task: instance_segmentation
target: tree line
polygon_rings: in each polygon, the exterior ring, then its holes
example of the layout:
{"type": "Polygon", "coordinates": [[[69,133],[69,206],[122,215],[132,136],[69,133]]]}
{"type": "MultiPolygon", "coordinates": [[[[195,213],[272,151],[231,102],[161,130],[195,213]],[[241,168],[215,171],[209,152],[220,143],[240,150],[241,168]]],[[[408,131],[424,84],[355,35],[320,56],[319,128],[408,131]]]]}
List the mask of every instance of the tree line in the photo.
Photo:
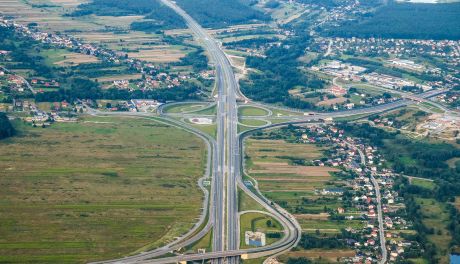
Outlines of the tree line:
{"type": "Polygon", "coordinates": [[[5,113],[0,112],[0,139],[2,139],[13,136],[16,132],[5,113]]]}

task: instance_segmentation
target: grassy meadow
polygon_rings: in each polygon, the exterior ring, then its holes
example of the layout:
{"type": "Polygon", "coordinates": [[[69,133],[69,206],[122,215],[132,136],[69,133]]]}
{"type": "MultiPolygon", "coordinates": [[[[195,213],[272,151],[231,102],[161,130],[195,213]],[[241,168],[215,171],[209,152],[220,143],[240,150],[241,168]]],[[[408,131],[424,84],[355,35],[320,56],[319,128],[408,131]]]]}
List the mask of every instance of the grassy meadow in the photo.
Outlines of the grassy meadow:
{"type": "MultiPolygon", "coordinates": [[[[256,231],[265,233],[267,236],[267,233],[278,233],[282,232],[282,228],[281,224],[271,217],[265,214],[257,213],[249,212],[251,213],[245,213],[240,216],[240,248],[244,249],[253,247],[255,246],[250,246],[245,244],[245,232],[248,231],[256,232],[256,231]]],[[[266,237],[266,245],[272,244],[278,240],[278,238],[274,238],[266,237]]]]}
{"type": "Polygon", "coordinates": [[[189,230],[201,212],[202,194],[197,185],[197,179],[202,176],[205,163],[205,148],[202,141],[186,132],[151,120],[130,118],[103,118],[87,117],[77,123],[57,123],[47,128],[34,128],[19,121],[14,123],[19,132],[18,136],[0,141],[0,197],[0,262],[15,263],[78,263],[124,256],[141,248],[145,249],[162,244],[189,230]]]}

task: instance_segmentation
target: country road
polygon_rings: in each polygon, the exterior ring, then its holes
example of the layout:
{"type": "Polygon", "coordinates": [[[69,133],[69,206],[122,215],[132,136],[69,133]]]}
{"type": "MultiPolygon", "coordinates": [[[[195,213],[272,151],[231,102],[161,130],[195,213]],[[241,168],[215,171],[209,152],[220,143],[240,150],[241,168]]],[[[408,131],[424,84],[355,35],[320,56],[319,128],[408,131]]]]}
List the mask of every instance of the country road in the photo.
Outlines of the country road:
{"type": "MultiPolygon", "coordinates": [[[[377,214],[379,229],[379,238],[382,256],[382,259],[378,262],[381,264],[385,264],[387,261],[387,253],[385,237],[384,231],[383,220],[383,215],[381,201],[381,197],[380,188],[378,183],[375,178],[371,172],[370,177],[371,181],[374,187],[376,193],[377,207],[377,214]]],[[[363,152],[359,147],[356,148],[360,156],[361,164],[365,166],[366,164],[366,158],[363,152]]]]}

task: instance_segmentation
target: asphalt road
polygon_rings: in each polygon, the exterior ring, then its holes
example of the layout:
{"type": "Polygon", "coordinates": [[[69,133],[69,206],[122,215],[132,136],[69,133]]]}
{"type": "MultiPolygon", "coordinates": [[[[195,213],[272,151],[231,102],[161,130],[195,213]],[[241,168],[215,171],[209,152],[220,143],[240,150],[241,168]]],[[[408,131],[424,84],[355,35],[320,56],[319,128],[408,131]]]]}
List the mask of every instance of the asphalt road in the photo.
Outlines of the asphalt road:
{"type": "MultiPolygon", "coordinates": [[[[210,55],[212,62],[216,64],[217,98],[217,158],[216,188],[213,194],[215,201],[213,209],[212,220],[214,225],[213,240],[213,251],[223,251],[226,245],[228,250],[232,250],[237,249],[235,240],[236,226],[235,220],[237,216],[236,198],[236,189],[232,183],[234,164],[233,166],[234,157],[233,159],[232,139],[236,137],[236,122],[231,119],[237,120],[235,92],[236,83],[232,68],[226,57],[215,40],[192,18],[174,3],[167,0],[163,0],[162,2],[173,9],[175,12],[183,17],[189,27],[210,55]],[[224,227],[227,219],[227,229],[224,227]],[[227,203],[224,202],[227,195],[227,203]],[[224,208],[228,208],[227,212],[224,208]],[[227,241],[225,239],[227,233],[227,241]]],[[[222,262],[222,259],[218,259],[218,263],[222,262]]]]}
{"type": "MultiPolygon", "coordinates": [[[[242,154],[242,140],[246,134],[238,135],[237,130],[238,119],[237,98],[240,94],[231,64],[217,42],[196,22],[178,6],[169,0],[162,0],[163,3],[170,7],[177,13],[182,16],[199,41],[209,53],[211,60],[216,66],[217,98],[216,102],[217,106],[217,139],[215,140],[188,126],[181,125],[198,135],[207,141],[213,158],[208,164],[212,164],[212,187],[209,196],[210,217],[204,228],[200,230],[192,230],[184,237],[175,242],[161,248],[126,258],[98,263],[175,263],[181,261],[189,261],[210,259],[215,263],[223,263],[224,259],[229,263],[238,263],[241,256],[248,256],[252,258],[275,255],[288,250],[295,246],[300,239],[301,229],[295,218],[282,208],[273,204],[256,189],[256,194],[243,185],[241,174],[242,154]],[[285,234],[282,239],[271,245],[262,247],[243,250],[239,250],[239,239],[238,187],[260,204],[276,219],[283,225],[285,234]],[[213,252],[203,253],[160,258],[166,253],[197,241],[208,232],[213,227],[213,252]]],[[[303,123],[333,117],[337,117],[380,112],[415,103],[416,102],[404,99],[393,103],[373,107],[340,112],[322,113],[316,113],[311,116],[292,117],[291,121],[264,127],[279,126],[295,123],[303,123]]],[[[419,96],[422,98],[428,98],[443,91],[432,91],[419,96]]],[[[140,115],[140,113],[135,113],[131,115],[140,115]]]]}
{"type": "MultiPolygon", "coordinates": [[[[281,213],[276,209],[272,208],[268,202],[255,195],[242,184],[241,174],[241,160],[240,141],[237,131],[238,117],[237,104],[236,100],[239,93],[237,82],[231,65],[227,57],[217,42],[206,31],[178,6],[167,0],[161,0],[167,5],[184,18],[189,27],[194,33],[210,55],[212,62],[216,65],[217,95],[217,151],[218,163],[217,182],[221,182],[222,178],[227,180],[222,185],[226,184],[226,188],[221,189],[220,195],[216,195],[214,227],[214,236],[213,249],[216,251],[221,251],[225,248],[227,253],[237,251],[239,244],[238,186],[262,204],[277,218],[285,225],[290,235],[286,235],[283,241],[274,247],[270,247],[258,249],[254,253],[261,252],[265,255],[270,254],[272,250],[279,250],[280,246],[284,249],[285,246],[292,247],[298,239],[298,226],[292,223],[292,218],[286,219],[285,214],[288,212],[281,213]],[[224,199],[222,198],[226,198],[226,203],[221,203],[224,199]]],[[[233,256],[224,254],[228,263],[233,263],[238,262],[238,255],[233,256]]]]}

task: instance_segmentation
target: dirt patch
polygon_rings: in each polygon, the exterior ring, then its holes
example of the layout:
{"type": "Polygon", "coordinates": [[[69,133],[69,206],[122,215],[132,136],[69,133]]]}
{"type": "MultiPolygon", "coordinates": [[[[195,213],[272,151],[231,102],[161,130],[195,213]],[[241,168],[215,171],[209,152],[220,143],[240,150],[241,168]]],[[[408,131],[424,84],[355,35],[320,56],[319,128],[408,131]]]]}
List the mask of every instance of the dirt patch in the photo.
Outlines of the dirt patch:
{"type": "Polygon", "coordinates": [[[318,214],[297,214],[293,216],[297,219],[314,220],[327,220],[329,216],[329,214],[327,213],[322,213],[318,214]]]}
{"type": "Polygon", "coordinates": [[[344,103],[347,99],[343,97],[337,97],[339,98],[335,98],[321,101],[317,103],[317,105],[322,106],[327,105],[331,105],[344,103]]]}
{"type": "Polygon", "coordinates": [[[250,173],[271,174],[294,174],[302,176],[320,176],[329,177],[331,172],[336,172],[340,170],[328,167],[308,166],[295,166],[289,165],[285,163],[273,163],[253,162],[261,169],[252,169],[250,173]]]}
{"type": "Polygon", "coordinates": [[[74,53],[70,53],[72,54],[66,54],[66,58],[63,60],[55,63],[53,64],[61,66],[70,65],[77,65],[81,64],[98,62],[99,61],[97,57],[92,56],[84,54],[74,53]]]}
{"type": "Polygon", "coordinates": [[[67,7],[75,7],[81,4],[89,2],[90,1],[78,0],[51,0],[49,1],[55,4],[58,4],[67,7]]]}
{"type": "Polygon", "coordinates": [[[321,177],[324,179],[317,179],[319,178],[311,179],[310,177],[306,178],[284,178],[286,177],[280,178],[261,177],[257,177],[257,180],[260,181],[273,181],[292,182],[312,182],[312,181],[316,182],[320,182],[325,181],[323,182],[329,181],[329,179],[324,177],[321,177]]]}
{"type": "Polygon", "coordinates": [[[135,80],[143,78],[141,74],[134,74],[132,75],[122,75],[110,76],[99,78],[98,79],[99,82],[111,82],[119,80],[135,80]]]}
{"type": "Polygon", "coordinates": [[[287,256],[292,257],[300,258],[298,257],[315,258],[320,258],[318,257],[326,258],[330,260],[337,261],[337,258],[346,257],[351,257],[355,256],[355,251],[351,250],[306,250],[302,251],[297,251],[289,252],[287,256]]]}
{"type": "Polygon", "coordinates": [[[150,62],[176,62],[178,61],[185,56],[185,54],[177,50],[167,49],[154,49],[150,50],[142,50],[138,52],[127,53],[129,57],[139,59],[150,62]]]}

